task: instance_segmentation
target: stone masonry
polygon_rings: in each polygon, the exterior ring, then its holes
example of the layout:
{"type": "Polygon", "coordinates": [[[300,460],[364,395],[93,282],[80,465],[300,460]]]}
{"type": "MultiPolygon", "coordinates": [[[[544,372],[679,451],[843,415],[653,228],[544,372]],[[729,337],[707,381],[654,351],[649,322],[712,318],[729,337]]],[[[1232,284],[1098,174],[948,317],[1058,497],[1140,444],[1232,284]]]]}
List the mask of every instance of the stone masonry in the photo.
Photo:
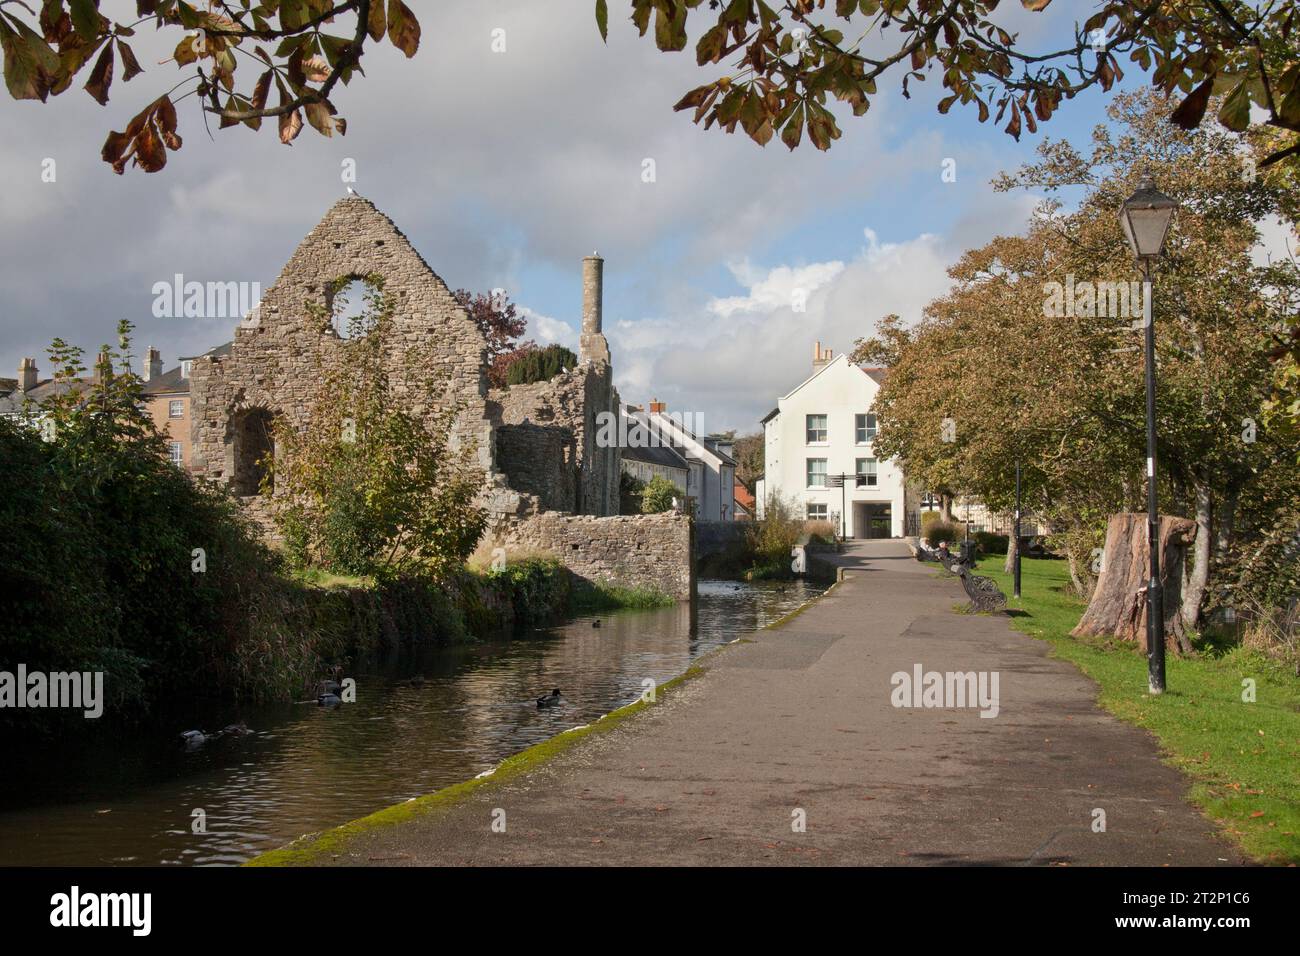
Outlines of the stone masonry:
{"type": "Polygon", "coordinates": [[[258,495],[262,457],[275,454],[272,427],[279,418],[305,424],[324,368],[339,360],[343,342],[331,321],[333,288],[378,274],[394,307],[395,341],[388,374],[400,392],[405,387],[405,352],[413,348],[429,356],[444,385],[434,407],[412,409],[430,418],[459,403],[451,437],[452,448],[469,448],[485,476],[482,502],[491,516],[489,535],[554,553],[579,576],[660,587],[677,597],[689,596],[692,578],[690,521],[680,516],[618,517],[620,456],[618,446],[600,447],[597,442],[602,412],[617,420],[619,397],[613,386],[609,346],[602,332],[603,260],[594,254],[583,260],[583,307],[579,365],[546,382],[487,391],[484,337],[447,288],[391,220],[366,199],[352,195],[336,203],[299,246],[257,308],[237,328],[229,353],[195,358],[191,372],[192,471],[232,490],[270,533],[268,501],[258,495]]]}
{"type": "Polygon", "coordinates": [[[507,563],[515,550],[523,554],[540,551],[552,553],[580,578],[631,586],[652,587],[681,600],[689,599],[693,590],[692,519],[685,515],[669,512],[664,514],[607,517],[579,516],[549,512],[522,519],[508,517],[492,531],[494,541],[504,549],[507,563]]]}

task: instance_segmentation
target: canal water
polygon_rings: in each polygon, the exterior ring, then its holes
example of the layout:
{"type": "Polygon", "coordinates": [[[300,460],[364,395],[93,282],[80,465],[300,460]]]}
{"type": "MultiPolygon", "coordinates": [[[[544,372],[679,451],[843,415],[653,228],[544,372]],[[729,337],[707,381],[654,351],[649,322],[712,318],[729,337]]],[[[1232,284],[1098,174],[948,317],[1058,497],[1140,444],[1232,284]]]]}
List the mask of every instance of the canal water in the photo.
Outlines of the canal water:
{"type": "Polygon", "coordinates": [[[330,711],[311,703],[196,712],[192,723],[155,738],[124,737],[112,745],[64,752],[52,747],[43,755],[10,755],[0,786],[0,865],[234,865],[295,838],[476,776],[509,756],[572,727],[588,723],[640,696],[646,678],[661,683],[682,673],[701,655],[778,619],[821,592],[808,582],[700,582],[697,601],[669,608],[596,615],[497,641],[456,648],[427,648],[356,668],[357,702],[330,711]],[[247,737],[227,737],[188,753],[178,744],[180,731],[197,728],[211,731],[240,720],[255,732],[247,737]],[[564,696],[560,706],[539,710],[534,699],[558,687],[564,696]],[[195,810],[203,811],[205,833],[194,833],[195,810]]]}

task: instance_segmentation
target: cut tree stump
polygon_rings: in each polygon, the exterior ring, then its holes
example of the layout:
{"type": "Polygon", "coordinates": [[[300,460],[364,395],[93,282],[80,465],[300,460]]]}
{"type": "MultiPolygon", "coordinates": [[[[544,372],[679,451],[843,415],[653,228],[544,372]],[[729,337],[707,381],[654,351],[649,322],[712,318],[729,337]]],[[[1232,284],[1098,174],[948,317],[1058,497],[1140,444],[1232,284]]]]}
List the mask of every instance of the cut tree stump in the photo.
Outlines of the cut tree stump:
{"type": "MultiPolygon", "coordinates": [[[[1100,576],[1087,609],[1072,632],[1072,636],[1106,636],[1139,643],[1143,651],[1147,651],[1147,584],[1149,576],[1149,552],[1147,540],[1147,515],[1135,513],[1122,513],[1111,516],[1108,523],[1100,576]]],[[[1181,653],[1191,652],[1191,645],[1182,623],[1181,594],[1186,551],[1198,531],[1193,520],[1169,516],[1160,516],[1161,582],[1163,590],[1166,649],[1181,653]]]]}

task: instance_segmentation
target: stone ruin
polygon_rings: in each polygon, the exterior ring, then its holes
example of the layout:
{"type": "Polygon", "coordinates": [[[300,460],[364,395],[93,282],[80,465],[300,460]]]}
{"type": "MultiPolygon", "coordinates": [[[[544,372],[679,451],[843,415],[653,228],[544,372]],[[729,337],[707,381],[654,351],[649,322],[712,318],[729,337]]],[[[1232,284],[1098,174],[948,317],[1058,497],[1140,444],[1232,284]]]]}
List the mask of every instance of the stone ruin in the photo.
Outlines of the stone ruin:
{"type": "MultiPolygon", "coordinates": [[[[272,423],[282,417],[305,424],[318,382],[316,369],[337,361],[344,340],[332,317],[336,289],[376,274],[384,278],[384,291],[394,306],[395,352],[414,346],[431,354],[446,386],[436,407],[414,409],[431,417],[461,403],[450,435],[452,448],[471,448],[485,477],[481,501],[490,514],[489,538],[506,546],[517,541],[550,548],[572,568],[588,567],[583,542],[567,532],[551,542],[544,529],[556,527],[555,513],[603,518],[619,514],[620,448],[597,446],[601,412],[618,416],[619,396],[613,385],[610,350],[602,331],[602,259],[594,254],[583,260],[583,309],[579,364],[546,382],[488,390],[485,340],[480,330],[400,230],[368,200],[352,194],[336,203],[300,244],[258,306],[238,327],[228,353],[196,357],[191,370],[193,471],[230,489],[270,534],[273,528],[267,501],[258,494],[267,454],[275,455],[272,423]],[[549,518],[528,529],[520,525],[544,514],[549,518]]],[[[631,551],[661,553],[664,523],[624,518],[610,532],[628,540],[631,551]],[[642,526],[646,540],[633,540],[642,526]]],[[[666,560],[690,567],[690,534],[682,555],[680,544],[667,547],[666,560]]],[[[402,355],[393,354],[389,372],[400,393],[405,375],[402,355]]],[[[623,575],[603,562],[603,576],[628,585],[640,572],[623,575]]],[[[602,525],[589,525],[593,543],[605,537],[602,525]]]]}

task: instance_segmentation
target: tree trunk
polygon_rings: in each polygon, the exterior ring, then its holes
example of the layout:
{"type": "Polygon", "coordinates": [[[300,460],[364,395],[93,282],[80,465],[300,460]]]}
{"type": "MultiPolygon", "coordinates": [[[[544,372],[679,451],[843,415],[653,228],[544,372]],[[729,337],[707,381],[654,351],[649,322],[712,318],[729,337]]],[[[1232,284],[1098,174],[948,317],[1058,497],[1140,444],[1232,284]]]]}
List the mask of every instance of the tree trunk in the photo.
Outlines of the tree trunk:
{"type": "Polygon", "coordinates": [[[940,509],[941,519],[946,523],[953,523],[955,519],[952,510],[953,500],[951,495],[940,493],[940,509]]]}
{"type": "MultiPolygon", "coordinates": [[[[1075,636],[1097,635],[1139,642],[1145,652],[1147,644],[1147,583],[1149,575],[1146,516],[1138,513],[1123,513],[1111,516],[1108,524],[1101,573],[1089,604],[1079,623],[1071,633],[1075,636]]],[[[1163,589],[1166,648],[1186,654],[1192,648],[1183,627],[1181,586],[1186,549],[1197,533],[1196,522],[1186,519],[1162,515],[1160,520],[1161,582],[1163,589]]]]}
{"type": "Polygon", "coordinates": [[[1080,572],[1080,562],[1074,549],[1070,547],[1067,551],[1067,563],[1072,585],[1077,596],[1086,600],[1090,599],[1089,584],[1091,577],[1080,572]]]}
{"type": "Polygon", "coordinates": [[[1196,528],[1193,554],[1194,562],[1187,569],[1187,576],[1183,586],[1183,598],[1181,612],[1183,625],[1190,630],[1196,629],[1200,622],[1200,607],[1207,584],[1211,551],[1211,525],[1213,500],[1209,486],[1198,479],[1195,484],[1196,510],[1196,528]]]}
{"type": "Polygon", "coordinates": [[[1008,546],[1006,560],[1004,564],[1004,573],[1010,574],[1014,573],[1015,559],[1018,549],[1018,541],[1014,532],[1014,525],[1008,537],[1008,546]]]}
{"type": "Polygon", "coordinates": [[[1233,546],[1235,535],[1235,514],[1239,500],[1240,490],[1235,481],[1227,487],[1219,502],[1219,513],[1215,522],[1215,559],[1224,560],[1233,546]]]}

